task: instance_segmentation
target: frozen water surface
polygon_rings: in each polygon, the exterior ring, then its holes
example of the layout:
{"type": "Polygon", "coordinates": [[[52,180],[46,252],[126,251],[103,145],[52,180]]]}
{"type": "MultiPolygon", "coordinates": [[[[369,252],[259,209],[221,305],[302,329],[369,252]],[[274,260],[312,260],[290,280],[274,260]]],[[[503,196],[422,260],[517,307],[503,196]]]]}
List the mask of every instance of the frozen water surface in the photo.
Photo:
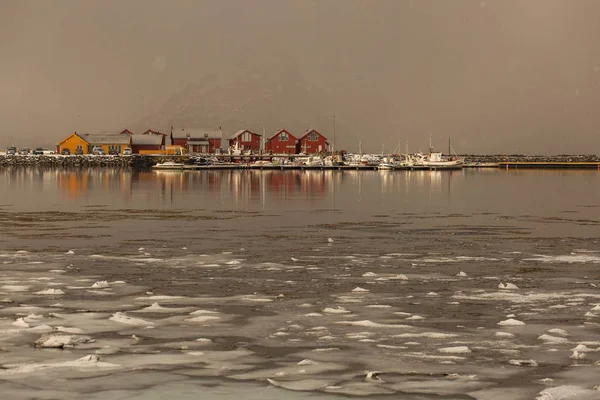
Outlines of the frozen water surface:
{"type": "MultiPolygon", "coordinates": [[[[600,399],[600,285],[597,205],[599,178],[595,173],[480,172],[387,174],[320,171],[212,171],[195,174],[113,173],[119,188],[89,185],[85,197],[64,197],[62,185],[50,186],[43,201],[29,198],[25,189],[4,190],[9,206],[0,209],[8,236],[2,238],[0,252],[0,387],[4,398],[118,399],[199,398],[297,399],[355,396],[418,399],[600,399]],[[512,193],[531,188],[527,202],[508,202],[490,193],[512,193]],[[573,196],[552,196],[558,187],[573,196]]],[[[23,170],[7,172],[1,186],[18,179],[26,189],[29,179],[42,179],[23,170]]],[[[87,180],[104,182],[104,171],[87,171],[87,180]]],[[[51,182],[65,182],[51,174],[51,182]]]]}

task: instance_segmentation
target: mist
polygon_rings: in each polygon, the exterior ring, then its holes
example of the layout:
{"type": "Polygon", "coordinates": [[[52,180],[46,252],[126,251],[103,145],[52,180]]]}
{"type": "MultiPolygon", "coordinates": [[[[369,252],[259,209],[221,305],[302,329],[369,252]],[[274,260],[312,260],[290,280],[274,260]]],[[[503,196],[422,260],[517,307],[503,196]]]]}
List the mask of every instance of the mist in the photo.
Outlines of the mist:
{"type": "MultiPolygon", "coordinates": [[[[600,99],[600,53],[598,49],[600,2],[593,0],[564,1],[554,0],[354,1],[266,0],[172,1],[140,0],[55,0],[51,1],[3,0],[0,9],[0,147],[14,141],[19,146],[52,146],[71,132],[118,132],[128,127],[140,128],[178,93],[211,75],[221,76],[221,87],[236,83],[228,80],[236,71],[250,66],[267,74],[301,77],[307,88],[318,94],[319,108],[312,107],[306,123],[336,116],[336,149],[356,150],[360,138],[364,150],[377,152],[407,145],[411,151],[427,148],[430,135],[436,147],[445,148],[449,137],[458,153],[598,153],[600,116],[595,109],[600,99]]],[[[280,122],[294,120],[288,115],[268,115],[267,127],[274,132],[280,122]]],[[[230,115],[224,128],[231,132],[247,127],[236,125],[236,115],[230,115]]],[[[282,113],[301,113],[292,97],[282,113]]],[[[331,138],[333,127],[322,122],[315,127],[331,138]]],[[[259,102],[261,82],[256,82],[252,101],[259,102]]],[[[166,116],[162,125],[145,128],[166,129],[171,121],[166,116]]],[[[308,128],[297,122],[291,131],[308,128]]]]}

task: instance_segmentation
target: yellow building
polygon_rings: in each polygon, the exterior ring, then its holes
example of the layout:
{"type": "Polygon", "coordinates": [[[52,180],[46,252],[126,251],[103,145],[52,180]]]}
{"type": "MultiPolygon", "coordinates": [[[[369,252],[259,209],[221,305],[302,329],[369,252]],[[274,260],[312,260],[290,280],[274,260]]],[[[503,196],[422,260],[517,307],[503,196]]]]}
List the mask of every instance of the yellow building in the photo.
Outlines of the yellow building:
{"type": "Polygon", "coordinates": [[[120,134],[89,134],[81,135],[89,144],[88,148],[89,150],[87,154],[93,154],[95,149],[102,149],[107,154],[122,154],[125,148],[131,148],[131,135],[124,133],[120,134]]]}
{"type": "Polygon", "coordinates": [[[88,154],[88,150],[89,144],[84,138],[76,133],[73,133],[63,140],[57,144],[57,150],[59,155],[64,149],[68,149],[70,152],[70,154],[88,154]]]}
{"type": "Polygon", "coordinates": [[[107,154],[122,154],[124,149],[131,147],[131,136],[128,134],[79,134],[75,132],[66,138],[58,144],[58,152],[61,153],[64,149],[68,149],[71,154],[94,154],[94,151],[101,149],[107,154]]]}

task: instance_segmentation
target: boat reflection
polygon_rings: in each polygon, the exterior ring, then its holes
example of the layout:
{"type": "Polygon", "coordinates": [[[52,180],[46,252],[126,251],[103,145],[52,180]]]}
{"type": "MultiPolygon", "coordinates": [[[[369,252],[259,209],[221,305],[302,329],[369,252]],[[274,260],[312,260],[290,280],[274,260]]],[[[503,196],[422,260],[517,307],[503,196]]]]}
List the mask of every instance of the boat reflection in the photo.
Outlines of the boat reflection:
{"type": "MultiPolygon", "coordinates": [[[[286,202],[294,200],[313,201],[327,199],[328,207],[335,207],[337,202],[360,201],[364,198],[372,198],[372,193],[378,193],[382,201],[410,202],[412,198],[428,199],[430,203],[446,199],[449,203],[454,175],[466,174],[464,171],[377,171],[289,170],[213,170],[191,171],[135,171],[115,169],[75,169],[71,170],[23,168],[3,171],[11,175],[10,182],[16,186],[35,185],[37,189],[43,189],[47,186],[55,186],[67,199],[90,198],[96,199],[119,196],[120,200],[131,204],[135,192],[135,201],[145,203],[158,201],[166,206],[172,206],[178,202],[184,203],[195,202],[202,207],[229,199],[223,207],[252,204],[266,206],[269,201],[286,202]]],[[[465,179],[457,179],[459,185],[465,179]]]]}

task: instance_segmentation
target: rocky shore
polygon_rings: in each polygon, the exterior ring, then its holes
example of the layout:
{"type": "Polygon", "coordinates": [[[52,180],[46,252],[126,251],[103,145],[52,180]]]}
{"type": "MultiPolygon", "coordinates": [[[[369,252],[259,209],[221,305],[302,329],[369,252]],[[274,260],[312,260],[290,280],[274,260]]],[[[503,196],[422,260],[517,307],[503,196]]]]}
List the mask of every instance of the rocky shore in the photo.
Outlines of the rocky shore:
{"type": "Polygon", "coordinates": [[[67,168],[90,167],[105,167],[142,169],[149,168],[156,163],[164,161],[166,159],[173,159],[173,157],[142,156],[138,155],[128,156],[115,156],[109,155],[105,156],[87,155],[73,155],[69,156],[53,155],[31,155],[29,156],[0,156],[0,167],[15,166],[63,167],[67,168]]]}

